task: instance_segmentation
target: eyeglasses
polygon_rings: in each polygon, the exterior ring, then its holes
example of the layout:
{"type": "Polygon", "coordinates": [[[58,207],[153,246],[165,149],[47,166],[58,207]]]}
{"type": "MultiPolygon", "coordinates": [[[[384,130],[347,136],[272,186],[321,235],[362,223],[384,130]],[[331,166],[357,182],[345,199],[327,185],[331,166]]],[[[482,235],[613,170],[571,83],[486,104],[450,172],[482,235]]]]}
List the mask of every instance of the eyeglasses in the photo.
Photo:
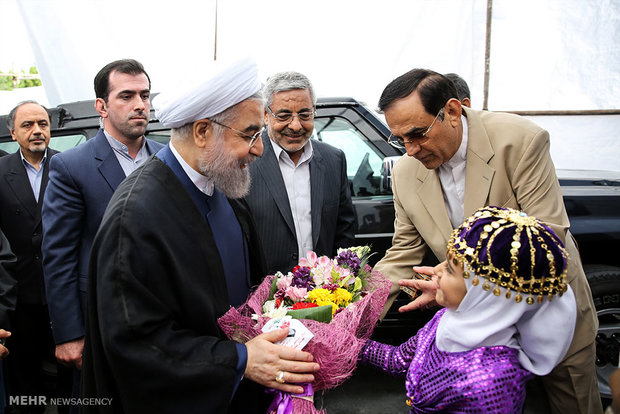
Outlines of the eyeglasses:
{"type": "Polygon", "coordinates": [[[442,107],[437,114],[431,124],[424,132],[418,133],[408,134],[408,139],[405,139],[399,136],[394,136],[392,133],[388,138],[388,143],[397,148],[405,148],[405,144],[415,144],[422,145],[428,141],[430,137],[426,136],[430,132],[436,121],[441,115],[441,120],[443,120],[444,107],[442,107]]]}
{"type": "Polygon", "coordinates": [[[273,112],[269,106],[267,106],[269,113],[278,121],[284,123],[288,123],[292,122],[293,118],[297,116],[300,122],[307,122],[312,120],[315,116],[315,111],[305,111],[297,113],[287,112],[280,112],[276,114],[273,112]]]}
{"type": "Polygon", "coordinates": [[[265,129],[265,127],[264,126],[259,129],[255,134],[251,135],[248,134],[221,123],[215,120],[211,119],[210,120],[210,121],[221,126],[229,129],[235,132],[245,139],[249,139],[250,140],[248,146],[251,147],[256,143],[258,139],[260,139],[262,134],[265,129]]]}

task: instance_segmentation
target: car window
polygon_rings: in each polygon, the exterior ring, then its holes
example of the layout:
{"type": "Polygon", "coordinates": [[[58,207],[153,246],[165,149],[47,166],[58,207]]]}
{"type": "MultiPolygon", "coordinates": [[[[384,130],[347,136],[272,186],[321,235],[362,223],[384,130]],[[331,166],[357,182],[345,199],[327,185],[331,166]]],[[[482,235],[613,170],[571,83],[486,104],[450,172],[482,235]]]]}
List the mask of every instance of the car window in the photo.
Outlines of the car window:
{"type": "MultiPolygon", "coordinates": [[[[51,136],[50,141],[49,147],[53,149],[61,152],[74,147],[86,141],[87,138],[85,134],[71,134],[73,135],[51,136]]],[[[9,141],[7,142],[0,142],[0,149],[1,149],[9,153],[13,153],[17,151],[20,145],[15,141],[9,141]]]]}
{"type": "Polygon", "coordinates": [[[358,197],[381,195],[391,195],[391,189],[385,185],[382,179],[383,155],[371,144],[367,138],[346,119],[337,117],[322,117],[315,119],[314,138],[340,149],[345,153],[347,164],[347,173],[352,189],[352,195],[358,197]]]}
{"type": "Polygon", "coordinates": [[[171,134],[170,130],[161,130],[157,131],[147,131],[146,138],[164,144],[164,145],[168,143],[170,139],[170,134],[171,134]]]}

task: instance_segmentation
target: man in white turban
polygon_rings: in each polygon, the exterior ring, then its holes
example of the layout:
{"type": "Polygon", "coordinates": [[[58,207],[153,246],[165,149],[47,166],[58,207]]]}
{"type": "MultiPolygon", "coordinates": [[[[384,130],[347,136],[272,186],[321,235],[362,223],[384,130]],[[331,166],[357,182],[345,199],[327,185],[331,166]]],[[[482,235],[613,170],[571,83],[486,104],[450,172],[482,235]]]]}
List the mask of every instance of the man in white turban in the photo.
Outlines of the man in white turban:
{"type": "Polygon", "coordinates": [[[265,412],[267,397],[262,386],[295,393],[303,392],[300,383],[313,381],[312,373],[319,368],[308,353],[273,344],[287,336],[287,330],[259,335],[245,344],[227,340],[218,329],[217,319],[230,308],[244,302],[250,290],[264,275],[264,259],[254,224],[246,203],[239,199],[247,193],[249,186],[248,164],[263,153],[261,137],[263,112],[255,63],[241,61],[217,71],[204,83],[173,96],[163,93],[153,101],[157,116],[161,123],[172,128],[170,143],[121,184],[111,201],[93,245],[88,291],[89,308],[84,361],[83,383],[84,397],[111,398],[109,405],[89,406],[83,412],[129,412],[186,413],[265,412]]]}

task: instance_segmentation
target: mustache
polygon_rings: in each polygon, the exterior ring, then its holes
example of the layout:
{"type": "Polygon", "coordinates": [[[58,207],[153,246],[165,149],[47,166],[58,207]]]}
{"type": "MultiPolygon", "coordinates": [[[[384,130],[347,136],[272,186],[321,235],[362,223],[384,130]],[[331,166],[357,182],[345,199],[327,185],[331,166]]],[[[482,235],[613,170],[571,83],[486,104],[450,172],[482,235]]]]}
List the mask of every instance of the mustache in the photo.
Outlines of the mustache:
{"type": "Polygon", "coordinates": [[[145,113],[141,111],[139,112],[132,112],[129,116],[129,118],[141,118],[147,120],[147,117],[145,113]]]}
{"type": "Polygon", "coordinates": [[[248,156],[239,161],[239,166],[243,164],[249,164],[253,162],[258,158],[256,155],[252,154],[248,154],[248,156]]]}
{"type": "Polygon", "coordinates": [[[308,131],[304,128],[300,129],[302,130],[293,131],[292,129],[286,128],[283,130],[282,130],[281,134],[284,135],[295,137],[300,137],[306,135],[308,131]]]}

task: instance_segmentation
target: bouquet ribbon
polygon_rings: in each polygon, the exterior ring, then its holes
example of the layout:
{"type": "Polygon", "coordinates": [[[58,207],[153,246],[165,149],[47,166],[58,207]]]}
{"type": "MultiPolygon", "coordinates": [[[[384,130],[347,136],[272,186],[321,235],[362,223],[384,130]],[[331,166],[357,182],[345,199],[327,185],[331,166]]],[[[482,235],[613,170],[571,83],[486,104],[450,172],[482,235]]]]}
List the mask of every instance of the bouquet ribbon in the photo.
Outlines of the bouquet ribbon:
{"type": "Polygon", "coordinates": [[[293,394],[277,390],[272,388],[266,389],[265,392],[275,394],[273,401],[267,410],[267,413],[286,414],[293,414],[293,402],[292,398],[296,398],[311,399],[314,393],[313,388],[311,383],[304,383],[306,384],[301,384],[304,389],[303,393],[293,394]]]}

